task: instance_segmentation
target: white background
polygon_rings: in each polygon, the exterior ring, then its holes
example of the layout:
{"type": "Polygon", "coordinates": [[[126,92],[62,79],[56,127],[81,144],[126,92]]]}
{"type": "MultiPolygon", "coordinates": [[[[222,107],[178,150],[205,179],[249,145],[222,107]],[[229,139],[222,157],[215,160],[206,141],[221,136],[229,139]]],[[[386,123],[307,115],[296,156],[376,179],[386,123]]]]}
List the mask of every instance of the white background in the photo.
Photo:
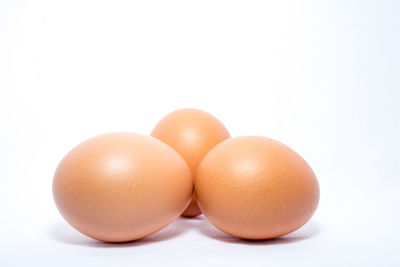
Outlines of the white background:
{"type": "Polygon", "coordinates": [[[0,5],[0,128],[0,266],[101,266],[105,265],[154,266],[285,266],[399,266],[400,207],[400,118],[400,1],[216,1],[165,0],[121,1],[21,1],[1,0],[0,5]],[[227,236],[214,228],[202,217],[192,220],[180,219],[157,234],[140,241],[117,245],[107,244],[92,240],[78,233],[61,218],[53,202],[51,188],[53,172],[63,155],[79,142],[98,134],[115,131],[132,131],[147,133],[168,112],[183,107],[192,107],[206,110],[221,120],[233,135],[263,135],[275,138],[289,145],[305,158],[317,174],[321,189],[321,201],[316,214],[306,226],[291,235],[273,241],[247,242],[227,236]]]}

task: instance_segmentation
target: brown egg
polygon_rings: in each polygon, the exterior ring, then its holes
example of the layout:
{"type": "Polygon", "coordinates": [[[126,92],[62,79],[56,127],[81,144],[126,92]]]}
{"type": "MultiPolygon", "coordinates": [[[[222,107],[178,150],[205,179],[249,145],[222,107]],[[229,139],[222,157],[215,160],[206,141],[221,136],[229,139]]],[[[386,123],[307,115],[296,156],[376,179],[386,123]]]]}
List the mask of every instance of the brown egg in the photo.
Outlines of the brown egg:
{"type": "MultiPolygon", "coordinates": [[[[210,149],[222,141],[230,137],[229,133],[222,123],[214,117],[208,113],[197,109],[180,109],[167,115],[156,125],[151,134],[153,136],[169,145],[173,148],[185,159],[193,173],[195,173],[199,163],[210,149]]],[[[193,198],[190,204],[181,216],[192,217],[202,214],[201,212],[194,198],[193,198]]]]}
{"type": "Polygon", "coordinates": [[[170,223],[182,213],[190,201],[193,191],[193,184],[190,170],[182,157],[170,147],[158,140],[152,137],[134,133],[112,133],[95,137],[80,144],[67,154],[59,165],[55,173],[53,183],[53,193],[56,204],[63,217],[76,229],[86,235],[99,240],[111,242],[121,242],[139,239],[158,231],[170,223]]]}
{"type": "Polygon", "coordinates": [[[310,219],[317,207],[319,199],[319,186],[313,171],[301,156],[285,145],[277,141],[265,137],[248,136],[232,138],[221,143],[212,149],[205,157],[198,168],[195,183],[195,194],[199,205],[205,216],[211,223],[224,232],[237,237],[248,239],[266,239],[279,237],[294,231],[303,225],[310,219]]]}

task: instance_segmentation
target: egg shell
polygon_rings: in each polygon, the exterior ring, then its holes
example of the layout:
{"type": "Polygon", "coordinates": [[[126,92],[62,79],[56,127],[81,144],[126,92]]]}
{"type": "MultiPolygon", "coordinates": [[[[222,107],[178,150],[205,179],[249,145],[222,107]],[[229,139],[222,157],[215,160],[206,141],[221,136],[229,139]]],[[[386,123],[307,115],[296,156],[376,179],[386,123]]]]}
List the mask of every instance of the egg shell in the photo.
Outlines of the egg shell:
{"type": "Polygon", "coordinates": [[[187,206],[191,198],[193,190],[192,174],[184,159],[174,150],[160,141],[152,137],[134,133],[112,133],[95,137],[80,144],[67,154],[60,163],[55,173],[53,183],[53,194],[56,205],[63,216],[74,228],[86,235],[99,240],[111,242],[124,242],[142,238],[158,231],[170,223],[180,215],[187,206]]]}
{"type": "MultiPolygon", "coordinates": [[[[196,109],[191,109],[187,108],[174,111],[168,114],[156,125],[151,134],[151,135],[167,144],[177,151],[185,160],[194,174],[200,162],[209,150],[222,141],[230,137],[229,133],[225,127],[220,121],[210,114],[204,111],[196,109]]],[[[194,197],[189,206],[182,215],[186,217],[193,217],[201,214],[201,212],[194,197]]]]}
{"type": "Polygon", "coordinates": [[[316,209],[319,201],[319,186],[314,173],[310,167],[302,157],[289,147],[277,141],[265,137],[251,136],[230,138],[215,147],[204,157],[197,170],[195,185],[195,193],[199,206],[208,220],[215,226],[224,232],[237,237],[248,239],[266,239],[275,238],[292,232],[304,225],[312,216],[316,209]]]}

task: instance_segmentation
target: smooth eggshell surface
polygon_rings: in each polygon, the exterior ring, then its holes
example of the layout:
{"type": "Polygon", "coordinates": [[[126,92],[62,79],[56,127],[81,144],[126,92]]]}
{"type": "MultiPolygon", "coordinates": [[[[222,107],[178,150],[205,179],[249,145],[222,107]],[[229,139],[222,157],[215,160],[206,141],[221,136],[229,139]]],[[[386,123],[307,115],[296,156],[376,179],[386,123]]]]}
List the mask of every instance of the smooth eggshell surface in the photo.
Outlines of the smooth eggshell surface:
{"type": "MultiPolygon", "coordinates": [[[[151,134],[154,137],[166,143],[176,150],[185,160],[188,164],[192,172],[195,173],[200,162],[209,150],[222,141],[230,137],[230,134],[221,122],[210,114],[204,111],[196,109],[180,109],[167,115],[156,125],[151,134]]],[[[195,199],[193,198],[189,206],[181,216],[192,217],[202,214],[195,199]]]]}
{"type": "Polygon", "coordinates": [[[211,223],[224,232],[237,237],[248,239],[266,239],[278,237],[294,231],[303,225],[310,219],[317,207],[319,200],[319,186],[313,171],[302,157],[284,144],[265,137],[248,136],[228,139],[215,147],[208,153],[198,167],[195,183],[195,194],[199,205],[205,216],[211,223]]]}
{"type": "Polygon", "coordinates": [[[123,242],[143,238],[163,228],[179,216],[187,206],[192,196],[193,190],[192,174],[184,159],[174,150],[160,141],[152,137],[134,133],[112,133],[95,137],[80,144],[67,154],[60,163],[55,173],[53,183],[53,193],[56,204],[63,217],[76,229],[86,235],[99,240],[111,242],[123,242]]]}

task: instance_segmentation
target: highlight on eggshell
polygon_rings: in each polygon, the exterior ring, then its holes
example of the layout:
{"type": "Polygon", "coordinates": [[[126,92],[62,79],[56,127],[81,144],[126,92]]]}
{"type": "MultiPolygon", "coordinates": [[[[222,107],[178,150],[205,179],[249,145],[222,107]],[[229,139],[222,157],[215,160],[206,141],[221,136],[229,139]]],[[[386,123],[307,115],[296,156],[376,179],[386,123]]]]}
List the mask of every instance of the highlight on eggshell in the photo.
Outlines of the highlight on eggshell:
{"type": "MultiPolygon", "coordinates": [[[[167,144],[177,151],[185,160],[189,166],[193,174],[193,178],[196,179],[195,175],[198,165],[206,154],[215,146],[224,140],[230,138],[230,134],[223,124],[216,118],[210,114],[202,110],[185,108],[187,109],[183,109],[177,110],[168,114],[160,120],[153,130],[151,135],[167,144]]],[[[186,210],[182,214],[183,217],[192,217],[200,215],[201,211],[198,206],[194,196],[193,197],[190,204],[186,210]]]]}

